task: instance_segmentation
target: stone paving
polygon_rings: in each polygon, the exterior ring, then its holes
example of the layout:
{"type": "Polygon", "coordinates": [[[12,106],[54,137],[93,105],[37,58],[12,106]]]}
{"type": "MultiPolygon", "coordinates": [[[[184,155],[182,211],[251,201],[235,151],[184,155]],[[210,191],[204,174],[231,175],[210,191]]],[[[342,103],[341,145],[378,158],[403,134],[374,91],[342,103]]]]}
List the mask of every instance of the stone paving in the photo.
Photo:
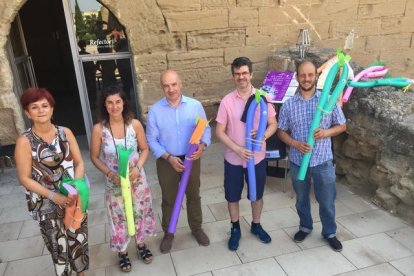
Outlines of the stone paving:
{"type": "MultiPolygon", "coordinates": [[[[137,257],[132,241],[128,247],[132,263],[132,270],[129,275],[227,276],[234,275],[375,275],[414,275],[414,228],[402,220],[378,208],[370,202],[351,192],[345,186],[338,184],[337,208],[338,238],[343,242],[344,250],[339,253],[333,251],[320,236],[321,226],[316,202],[313,197],[312,210],[315,222],[314,231],[303,243],[297,244],[291,239],[298,227],[298,217],[294,206],[295,200],[288,181],[287,191],[283,191],[284,179],[268,177],[265,190],[262,224],[272,237],[272,244],[262,244],[249,231],[251,220],[250,204],[245,193],[240,203],[242,237],[239,249],[235,252],[227,250],[227,241],[229,237],[230,222],[223,190],[223,146],[217,142],[207,149],[202,161],[202,182],[201,191],[204,228],[212,243],[207,247],[199,246],[192,236],[186,221],[185,203],[179,220],[172,251],[168,254],[160,254],[159,246],[163,233],[158,231],[157,237],[148,239],[147,243],[155,255],[153,262],[147,266],[137,257]]],[[[0,177],[0,275],[10,276],[29,275],[54,275],[51,259],[38,230],[37,223],[28,216],[23,189],[17,181],[15,168],[7,168],[0,177]]],[[[124,275],[118,267],[117,255],[109,250],[109,238],[106,211],[104,207],[104,177],[93,166],[89,159],[87,151],[81,151],[85,160],[88,175],[92,183],[89,218],[90,267],[87,275],[124,275]]],[[[153,193],[153,204],[157,217],[157,229],[161,231],[160,222],[160,190],[156,175],[154,158],[150,157],[145,167],[153,193]]]]}

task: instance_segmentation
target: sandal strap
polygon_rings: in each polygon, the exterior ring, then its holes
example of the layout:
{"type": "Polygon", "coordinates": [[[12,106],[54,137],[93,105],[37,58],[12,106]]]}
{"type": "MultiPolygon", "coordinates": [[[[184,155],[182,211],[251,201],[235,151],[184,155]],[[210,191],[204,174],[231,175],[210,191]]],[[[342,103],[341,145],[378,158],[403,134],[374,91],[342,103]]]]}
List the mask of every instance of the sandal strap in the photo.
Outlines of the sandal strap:
{"type": "Polygon", "coordinates": [[[127,253],[124,254],[118,253],[119,261],[119,265],[120,263],[121,268],[126,268],[127,266],[131,266],[131,263],[127,253]]]}
{"type": "Polygon", "coordinates": [[[146,259],[153,256],[151,252],[146,246],[145,244],[143,247],[137,247],[138,252],[143,259],[146,259]]]}

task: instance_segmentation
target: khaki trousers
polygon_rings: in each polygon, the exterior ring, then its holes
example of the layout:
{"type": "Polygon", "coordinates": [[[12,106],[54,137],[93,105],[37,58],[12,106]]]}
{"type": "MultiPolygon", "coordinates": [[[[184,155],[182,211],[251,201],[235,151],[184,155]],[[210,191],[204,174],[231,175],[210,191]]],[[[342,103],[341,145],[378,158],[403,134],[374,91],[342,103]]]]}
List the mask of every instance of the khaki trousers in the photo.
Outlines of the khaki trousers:
{"type": "MultiPolygon", "coordinates": [[[[167,232],[175,200],[182,174],[175,171],[173,167],[167,161],[162,158],[156,160],[157,173],[162,193],[162,227],[165,233],[167,232]]],[[[193,161],[192,168],[188,183],[186,190],[186,195],[187,203],[186,201],[188,222],[190,229],[195,230],[201,229],[202,220],[201,199],[199,194],[200,188],[200,159],[193,161]]]]}

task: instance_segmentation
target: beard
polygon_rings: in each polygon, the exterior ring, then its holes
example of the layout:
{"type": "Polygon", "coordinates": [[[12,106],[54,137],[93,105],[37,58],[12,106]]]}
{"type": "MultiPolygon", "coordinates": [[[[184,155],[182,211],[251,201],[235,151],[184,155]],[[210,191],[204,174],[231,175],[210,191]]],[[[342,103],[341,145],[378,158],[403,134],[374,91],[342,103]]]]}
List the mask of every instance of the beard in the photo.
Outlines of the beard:
{"type": "Polygon", "coordinates": [[[308,87],[304,87],[303,85],[299,83],[299,85],[300,89],[304,92],[309,92],[314,90],[316,86],[316,80],[308,87]]]}

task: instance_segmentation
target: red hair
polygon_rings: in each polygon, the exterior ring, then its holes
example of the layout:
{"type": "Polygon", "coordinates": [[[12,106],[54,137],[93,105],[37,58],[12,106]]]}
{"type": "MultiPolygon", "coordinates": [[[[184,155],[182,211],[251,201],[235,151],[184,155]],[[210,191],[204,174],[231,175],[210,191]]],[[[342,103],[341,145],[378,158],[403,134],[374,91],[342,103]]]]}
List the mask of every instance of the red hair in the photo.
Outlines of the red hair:
{"type": "Polygon", "coordinates": [[[32,103],[36,102],[43,99],[46,99],[52,108],[54,107],[55,103],[54,97],[52,95],[49,91],[44,88],[36,88],[32,87],[27,89],[26,89],[20,98],[20,102],[24,110],[27,110],[29,105],[32,103]]]}

